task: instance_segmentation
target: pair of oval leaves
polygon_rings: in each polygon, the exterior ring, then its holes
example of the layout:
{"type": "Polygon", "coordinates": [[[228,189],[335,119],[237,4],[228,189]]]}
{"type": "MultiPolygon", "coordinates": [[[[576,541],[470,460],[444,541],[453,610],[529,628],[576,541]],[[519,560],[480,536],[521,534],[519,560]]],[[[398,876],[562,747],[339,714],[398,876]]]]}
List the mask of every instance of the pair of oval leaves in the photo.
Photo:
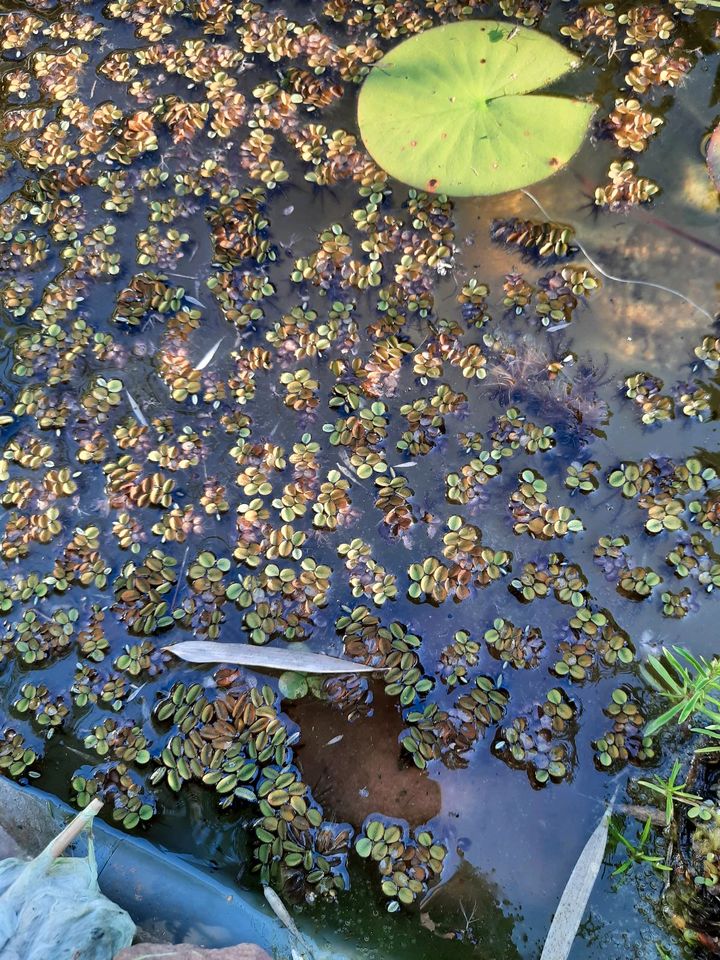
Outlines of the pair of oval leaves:
{"type": "Polygon", "coordinates": [[[434,28],[402,42],[373,66],[361,89],[358,105],[358,122],[365,146],[375,161],[392,176],[416,188],[453,196],[474,196],[503,193],[543,179],[563,167],[582,145],[595,104],[568,97],[532,94],[578,66],[579,62],[564,46],[538,31],[490,20],[473,20],[434,28]]]}

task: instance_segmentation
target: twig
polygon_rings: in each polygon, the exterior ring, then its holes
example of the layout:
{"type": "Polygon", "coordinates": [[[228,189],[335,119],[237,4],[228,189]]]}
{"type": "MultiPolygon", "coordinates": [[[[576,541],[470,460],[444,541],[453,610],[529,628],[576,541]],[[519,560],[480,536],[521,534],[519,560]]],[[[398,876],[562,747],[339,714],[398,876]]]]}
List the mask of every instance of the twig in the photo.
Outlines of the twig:
{"type": "Polygon", "coordinates": [[[659,810],[651,806],[634,804],[618,804],[615,809],[618,814],[632,817],[643,823],[650,819],[654,827],[665,828],[666,824],[665,815],[659,810]]]}
{"type": "MultiPolygon", "coordinates": [[[[313,952],[309,945],[303,936],[280,898],[271,887],[264,885],[263,892],[266,900],[271,909],[310,958],[313,952]]],[[[293,950],[293,957],[297,952],[293,950]]]]}
{"type": "Polygon", "coordinates": [[[53,860],[58,858],[94,818],[103,805],[102,801],[96,798],[91,801],[51,842],[46,849],[53,860]]]}
{"type": "Polygon", "coordinates": [[[134,958],[134,960],[154,960],[159,957],[178,957],[178,950],[174,950],[169,952],[146,954],[141,955],[134,958]]]}
{"type": "Polygon", "coordinates": [[[689,242],[717,255],[720,255],[720,247],[673,224],[662,218],[641,209],[639,212],[643,219],[661,228],[681,237],[689,242]]]}
{"type": "Polygon", "coordinates": [[[455,874],[453,874],[443,880],[442,880],[429,889],[419,904],[419,909],[423,911],[438,892],[446,887],[455,876],[455,874]]]}

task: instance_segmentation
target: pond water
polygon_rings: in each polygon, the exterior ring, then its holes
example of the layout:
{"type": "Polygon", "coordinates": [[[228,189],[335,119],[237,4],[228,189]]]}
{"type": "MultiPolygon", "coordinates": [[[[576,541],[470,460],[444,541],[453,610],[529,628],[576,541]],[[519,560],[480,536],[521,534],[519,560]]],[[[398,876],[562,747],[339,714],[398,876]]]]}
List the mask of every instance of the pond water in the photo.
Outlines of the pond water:
{"type": "MultiPolygon", "coordinates": [[[[691,4],[584,6],[562,3],[296,3],[138,0],[77,4],[40,0],[1,6],[0,231],[2,378],[0,760],[3,771],[82,804],[98,791],[127,827],[250,888],[269,878],[319,936],[331,931],[356,956],[536,958],[569,873],[609,798],[639,771],[662,769],[672,751],[644,741],[639,730],[658,707],[638,676],[642,661],[668,643],[708,655],[716,649],[718,498],[718,265],[717,194],[709,186],[700,144],[718,115],[716,18],[691,4]],[[354,117],[359,82],[378,55],[408,33],[465,16],[500,16],[547,32],[583,53],[583,67],[560,87],[598,102],[592,134],[567,169],[525,193],[451,202],[389,181],[364,152],[354,117]],[[191,638],[293,645],[392,668],[390,678],[330,682],[293,702],[281,696],[277,676],[184,664],[162,648],[191,638]],[[632,152],[607,132],[614,101],[633,99],[662,122],[645,151],[632,152]],[[631,161],[661,192],[637,204],[633,183],[611,206],[593,203],[612,161],[631,161]],[[377,863],[356,853],[356,840],[377,838],[378,822],[399,832],[390,871],[420,881],[383,888],[377,863]],[[573,228],[552,256],[538,254],[561,226],[573,228]]],[[[620,883],[609,875],[622,858],[611,851],[572,957],[648,958],[677,950],[661,915],[662,877],[643,867],[620,883]]]]}

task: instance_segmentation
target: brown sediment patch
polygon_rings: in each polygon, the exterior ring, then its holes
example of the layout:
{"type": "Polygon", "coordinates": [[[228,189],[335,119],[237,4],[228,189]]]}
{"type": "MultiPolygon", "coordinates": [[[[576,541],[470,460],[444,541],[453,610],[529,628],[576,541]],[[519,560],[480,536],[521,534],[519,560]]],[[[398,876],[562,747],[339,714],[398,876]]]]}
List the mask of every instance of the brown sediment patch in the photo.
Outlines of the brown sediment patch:
{"type": "Polygon", "coordinates": [[[302,730],[302,738],[296,755],[304,778],[321,800],[327,817],[359,827],[370,813],[380,813],[389,817],[405,819],[412,826],[423,825],[441,812],[441,793],[439,784],[422,771],[402,760],[398,739],[405,726],[394,702],[380,693],[374,702],[374,715],[349,722],[343,714],[322,702],[308,699],[285,708],[302,730]],[[338,736],[343,738],[331,744],[338,736]]]}

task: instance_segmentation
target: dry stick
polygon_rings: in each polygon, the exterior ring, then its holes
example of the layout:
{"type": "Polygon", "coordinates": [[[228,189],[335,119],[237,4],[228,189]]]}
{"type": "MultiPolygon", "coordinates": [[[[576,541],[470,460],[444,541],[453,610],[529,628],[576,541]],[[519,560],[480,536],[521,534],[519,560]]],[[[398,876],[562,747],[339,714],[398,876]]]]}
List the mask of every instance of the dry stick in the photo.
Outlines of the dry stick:
{"type": "Polygon", "coordinates": [[[677,226],[662,218],[641,210],[640,213],[642,219],[647,221],[708,251],[720,256],[720,247],[677,226]]]}
{"type": "Polygon", "coordinates": [[[419,910],[424,910],[435,894],[448,885],[450,881],[454,878],[455,874],[452,875],[441,881],[428,890],[428,891],[423,897],[419,904],[419,910]]]}
{"type": "MultiPolygon", "coordinates": [[[[687,296],[677,290],[661,284],[649,281],[619,277],[604,270],[590,254],[577,237],[574,242],[579,249],[592,266],[605,278],[615,282],[650,287],[676,296],[704,315],[712,324],[716,319],[704,308],[687,296]]],[[[528,197],[548,220],[553,219],[536,197],[525,188],[520,191],[528,197]]]]}
{"type": "MultiPolygon", "coordinates": [[[[263,893],[268,904],[277,917],[290,933],[306,953],[308,957],[312,957],[313,952],[310,946],[300,931],[280,898],[274,890],[266,884],[263,888],[263,893]]],[[[297,951],[291,948],[293,958],[298,957],[297,951]]]]}
{"type": "Polygon", "coordinates": [[[540,960],[567,960],[574,942],[588,902],[602,863],[607,841],[609,823],[618,789],[616,789],[600,821],[583,848],[577,860],[558,902],[553,919],[544,944],[540,960]]]}
{"type": "Polygon", "coordinates": [[[53,860],[58,858],[86,827],[93,819],[104,804],[100,799],[93,799],[51,842],[46,849],[53,860]]]}
{"type": "Polygon", "coordinates": [[[635,804],[618,804],[615,809],[618,814],[632,817],[643,823],[650,819],[654,827],[666,828],[666,819],[664,813],[656,808],[648,806],[635,804]]]}

